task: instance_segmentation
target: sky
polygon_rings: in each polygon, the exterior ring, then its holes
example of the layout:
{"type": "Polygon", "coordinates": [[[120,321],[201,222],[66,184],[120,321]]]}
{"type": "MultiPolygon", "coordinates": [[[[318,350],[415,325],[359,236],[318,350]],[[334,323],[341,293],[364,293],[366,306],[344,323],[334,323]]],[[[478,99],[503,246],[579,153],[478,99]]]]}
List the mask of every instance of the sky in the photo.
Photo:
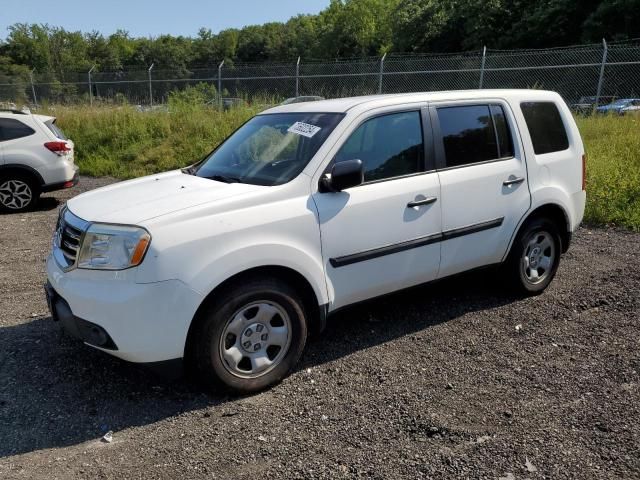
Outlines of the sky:
{"type": "Polygon", "coordinates": [[[132,36],[156,36],[164,34],[195,36],[201,27],[209,28],[214,32],[229,28],[234,28],[273,21],[285,21],[293,16],[303,13],[312,14],[318,13],[329,5],[329,0],[127,0],[0,0],[0,38],[7,38],[7,27],[15,23],[46,23],[73,31],[89,32],[95,30],[107,35],[121,29],[129,31],[132,36]]]}

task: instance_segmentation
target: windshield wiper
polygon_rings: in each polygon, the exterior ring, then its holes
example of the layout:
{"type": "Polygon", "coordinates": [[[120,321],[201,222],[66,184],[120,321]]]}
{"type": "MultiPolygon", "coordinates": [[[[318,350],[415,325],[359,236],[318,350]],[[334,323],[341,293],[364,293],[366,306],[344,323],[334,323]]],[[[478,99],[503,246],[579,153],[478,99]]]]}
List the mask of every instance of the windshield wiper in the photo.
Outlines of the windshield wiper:
{"type": "Polygon", "coordinates": [[[204,177],[215,181],[218,181],[226,183],[241,183],[241,179],[237,177],[228,176],[222,175],[211,175],[213,176],[204,177]]]}
{"type": "Polygon", "coordinates": [[[182,170],[183,173],[191,175],[194,175],[196,170],[196,165],[192,165],[192,166],[184,168],[182,170]]]}

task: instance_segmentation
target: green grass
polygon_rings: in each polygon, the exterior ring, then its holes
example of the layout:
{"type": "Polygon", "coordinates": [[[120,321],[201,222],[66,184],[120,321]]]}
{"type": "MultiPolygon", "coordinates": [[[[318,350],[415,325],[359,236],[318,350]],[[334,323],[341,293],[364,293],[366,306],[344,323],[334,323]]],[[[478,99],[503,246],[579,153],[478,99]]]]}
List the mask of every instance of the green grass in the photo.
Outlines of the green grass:
{"type": "Polygon", "coordinates": [[[125,179],[187,166],[202,158],[244,122],[257,113],[257,109],[250,107],[236,108],[223,112],[211,107],[173,107],[168,111],[141,112],[130,106],[106,107],[50,107],[46,113],[58,116],[58,124],[76,144],[76,160],[83,174],[93,176],[110,176],[125,179]]]}
{"type": "MultiPolygon", "coordinates": [[[[186,166],[203,157],[241,124],[259,111],[260,107],[244,106],[224,112],[208,107],[195,107],[183,102],[173,102],[167,111],[141,112],[130,106],[70,107],[51,107],[48,112],[58,117],[59,124],[76,143],[76,158],[83,174],[93,176],[111,176],[125,179],[186,166]]],[[[619,225],[640,232],[640,116],[595,116],[577,119],[588,156],[587,171],[587,188],[588,198],[585,221],[591,224],[619,225]]]]}
{"type": "Polygon", "coordinates": [[[640,116],[592,116],[585,118],[578,118],[577,122],[583,138],[587,155],[587,205],[585,215],[585,221],[592,224],[602,224],[622,226],[640,232],[640,116]]]}

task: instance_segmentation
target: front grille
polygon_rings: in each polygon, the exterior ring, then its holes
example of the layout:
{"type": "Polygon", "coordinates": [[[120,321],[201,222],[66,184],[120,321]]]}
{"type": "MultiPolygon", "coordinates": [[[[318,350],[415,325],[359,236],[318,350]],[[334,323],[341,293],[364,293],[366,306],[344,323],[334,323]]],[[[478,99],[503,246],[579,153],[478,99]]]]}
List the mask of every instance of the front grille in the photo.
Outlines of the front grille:
{"type": "Polygon", "coordinates": [[[61,224],[59,228],[60,236],[60,248],[64,256],[70,264],[74,264],[76,260],[80,246],[80,242],[82,231],[66,223],[64,219],[61,219],[61,224]]]}
{"type": "Polygon", "coordinates": [[[82,240],[82,236],[88,227],[89,223],[72,214],[67,208],[63,208],[60,213],[57,224],[54,240],[53,251],[53,255],[60,267],[65,270],[69,270],[75,267],[82,240]]]}

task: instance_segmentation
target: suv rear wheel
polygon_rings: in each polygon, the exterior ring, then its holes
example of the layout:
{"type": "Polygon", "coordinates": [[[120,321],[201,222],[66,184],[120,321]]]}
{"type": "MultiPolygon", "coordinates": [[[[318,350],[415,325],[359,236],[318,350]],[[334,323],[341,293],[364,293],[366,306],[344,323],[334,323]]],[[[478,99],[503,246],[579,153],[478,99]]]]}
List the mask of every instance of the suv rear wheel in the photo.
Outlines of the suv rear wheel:
{"type": "Polygon", "coordinates": [[[561,238],[556,224],[545,218],[535,218],[526,222],[515,240],[506,265],[512,284],[519,293],[530,295],[535,295],[544,291],[553,279],[559,266],[561,251],[561,238]]]}
{"type": "Polygon", "coordinates": [[[221,292],[212,303],[202,310],[194,340],[196,366],[202,379],[212,387],[223,387],[241,393],[248,393],[261,390],[278,382],[287,375],[301,357],[307,338],[307,323],[303,301],[299,294],[285,282],[275,278],[265,278],[238,284],[221,292]]]}
{"type": "Polygon", "coordinates": [[[13,174],[0,176],[0,210],[8,212],[21,212],[31,209],[37,202],[39,195],[39,191],[37,183],[27,175],[13,174]]]}

